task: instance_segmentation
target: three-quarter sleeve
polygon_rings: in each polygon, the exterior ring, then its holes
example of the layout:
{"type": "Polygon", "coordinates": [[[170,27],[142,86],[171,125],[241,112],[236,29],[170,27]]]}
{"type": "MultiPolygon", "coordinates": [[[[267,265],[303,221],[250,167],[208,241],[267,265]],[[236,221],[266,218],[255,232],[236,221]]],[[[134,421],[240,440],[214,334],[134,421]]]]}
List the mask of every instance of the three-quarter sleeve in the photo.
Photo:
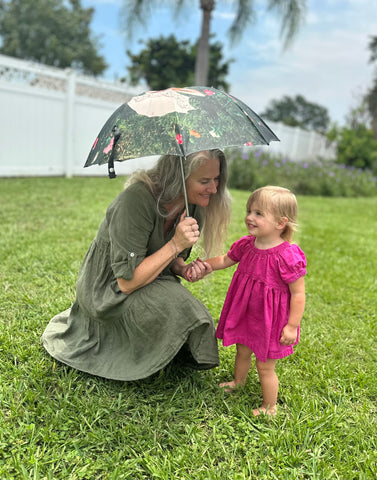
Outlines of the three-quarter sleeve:
{"type": "Polygon", "coordinates": [[[126,280],[131,280],[133,276],[135,268],[140,264],[147,254],[148,242],[152,231],[154,227],[155,215],[155,208],[153,200],[146,189],[128,187],[109,208],[106,215],[108,229],[110,248],[110,257],[111,267],[116,278],[123,278],[126,280]]]}

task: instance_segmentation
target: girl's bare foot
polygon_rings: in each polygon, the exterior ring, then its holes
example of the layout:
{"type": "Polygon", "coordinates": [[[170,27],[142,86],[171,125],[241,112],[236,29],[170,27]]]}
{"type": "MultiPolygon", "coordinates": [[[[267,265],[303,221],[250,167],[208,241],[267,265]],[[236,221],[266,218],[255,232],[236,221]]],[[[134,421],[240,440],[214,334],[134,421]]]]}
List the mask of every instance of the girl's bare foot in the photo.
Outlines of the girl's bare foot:
{"type": "Polygon", "coordinates": [[[261,407],[257,409],[253,409],[253,414],[254,416],[258,416],[261,414],[267,415],[274,416],[277,414],[277,406],[273,406],[275,407],[269,407],[268,409],[265,407],[261,407]]]}
{"type": "Polygon", "coordinates": [[[236,384],[234,380],[230,382],[226,382],[219,384],[219,387],[225,391],[223,392],[230,393],[231,393],[235,391],[240,385],[241,384],[236,384]]]}

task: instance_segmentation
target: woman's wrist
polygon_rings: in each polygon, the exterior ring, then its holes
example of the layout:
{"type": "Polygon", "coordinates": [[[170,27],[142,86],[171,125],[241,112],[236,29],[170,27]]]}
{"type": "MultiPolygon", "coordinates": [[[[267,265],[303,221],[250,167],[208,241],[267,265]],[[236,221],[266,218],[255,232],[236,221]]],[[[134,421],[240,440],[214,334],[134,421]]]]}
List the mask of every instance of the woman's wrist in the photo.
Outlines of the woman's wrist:
{"type": "Polygon", "coordinates": [[[174,262],[171,267],[172,272],[177,275],[183,277],[183,274],[184,268],[186,265],[182,257],[177,257],[177,258],[174,262]]]}
{"type": "Polygon", "coordinates": [[[169,242],[172,252],[174,260],[175,259],[178,257],[178,249],[175,241],[173,237],[169,242]]]}

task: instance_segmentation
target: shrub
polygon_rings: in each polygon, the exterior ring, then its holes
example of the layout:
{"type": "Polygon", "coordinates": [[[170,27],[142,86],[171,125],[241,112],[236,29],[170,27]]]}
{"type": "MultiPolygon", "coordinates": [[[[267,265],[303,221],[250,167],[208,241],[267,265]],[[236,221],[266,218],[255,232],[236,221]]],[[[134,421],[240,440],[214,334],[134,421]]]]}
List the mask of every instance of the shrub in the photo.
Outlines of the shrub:
{"type": "Polygon", "coordinates": [[[348,166],[327,160],[319,160],[307,162],[296,162],[288,160],[282,156],[272,155],[260,150],[254,150],[250,153],[237,153],[232,151],[228,152],[229,164],[229,187],[244,190],[253,190],[262,186],[272,184],[283,186],[290,189],[296,194],[336,197],[377,196],[377,179],[371,171],[348,166]]]}
{"type": "Polygon", "coordinates": [[[374,132],[362,124],[357,124],[352,128],[345,127],[340,129],[335,127],[329,132],[328,136],[330,140],[335,140],[337,147],[337,163],[343,164],[363,169],[369,169],[377,174],[377,141],[374,137],[374,132]]]}

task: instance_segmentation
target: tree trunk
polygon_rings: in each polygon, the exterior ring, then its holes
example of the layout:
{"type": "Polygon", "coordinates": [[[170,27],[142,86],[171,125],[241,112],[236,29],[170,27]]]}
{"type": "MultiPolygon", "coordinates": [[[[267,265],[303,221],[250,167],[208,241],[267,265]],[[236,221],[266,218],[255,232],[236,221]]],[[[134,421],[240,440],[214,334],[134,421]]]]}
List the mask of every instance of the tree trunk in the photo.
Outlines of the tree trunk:
{"type": "Polygon", "coordinates": [[[200,0],[200,7],[202,10],[202,22],[201,35],[198,43],[195,67],[195,86],[206,86],[208,81],[209,63],[209,45],[210,27],[211,15],[215,5],[215,0],[200,0]]]}

